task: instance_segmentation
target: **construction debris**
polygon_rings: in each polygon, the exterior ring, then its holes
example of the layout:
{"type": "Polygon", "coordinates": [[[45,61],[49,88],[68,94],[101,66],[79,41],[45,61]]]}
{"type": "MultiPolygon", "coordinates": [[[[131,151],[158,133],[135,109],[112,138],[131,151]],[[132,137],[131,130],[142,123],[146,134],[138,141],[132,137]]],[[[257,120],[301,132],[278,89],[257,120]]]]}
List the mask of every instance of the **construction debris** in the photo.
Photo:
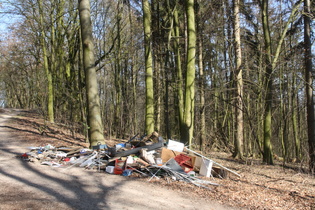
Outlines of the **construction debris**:
{"type": "MultiPolygon", "coordinates": [[[[202,179],[202,176],[209,177],[222,174],[218,169],[223,170],[225,174],[229,172],[237,176],[241,176],[239,174],[200,154],[186,147],[182,143],[172,140],[165,142],[163,138],[158,136],[159,135],[155,132],[148,136],[144,136],[139,139],[137,138],[138,134],[133,137],[126,142],[117,144],[112,147],[100,144],[91,148],[93,149],[73,147],[61,147],[57,148],[52,145],[47,145],[39,147],[29,147],[30,151],[19,156],[24,160],[32,162],[38,161],[43,165],[48,165],[52,167],[61,167],[65,170],[75,166],[81,167],[87,169],[96,169],[99,171],[104,171],[110,174],[126,176],[132,176],[135,174],[139,176],[149,177],[148,181],[164,178],[176,181],[184,181],[195,185],[199,187],[210,189],[208,185],[218,186],[218,184],[202,179]]],[[[225,176],[218,176],[222,178],[225,176]]]]}

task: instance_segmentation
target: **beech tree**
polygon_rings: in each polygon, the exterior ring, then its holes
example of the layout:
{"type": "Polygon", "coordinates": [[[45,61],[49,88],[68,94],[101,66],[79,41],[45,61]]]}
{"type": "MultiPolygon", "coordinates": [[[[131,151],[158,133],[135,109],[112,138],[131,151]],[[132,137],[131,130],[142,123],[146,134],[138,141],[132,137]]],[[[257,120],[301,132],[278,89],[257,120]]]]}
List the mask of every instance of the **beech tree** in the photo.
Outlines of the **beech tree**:
{"type": "Polygon", "coordinates": [[[196,48],[196,34],[195,19],[194,0],[186,0],[186,5],[187,27],[187,57],[186,61],[187,61],[185,84],[185,98],[184,103],[185,101],[184,110],[184,126],[185,128],[183,138],[184,142],[191,146],[193,137],[194,123],[194,115],[195,93],[195,76],[196,68],[195,64],[196,48]]]}
{"type": "Polygon", "coordinates": [[[262,0],[261,6],[262,12],[261,10],[263,29],[265,46],[264,47],[266,53],[265,56],[265,68],[264,81],[266,93],[264,101],[265,102],[264,121],[264,146],[263,161],[268,164],[273,164],[273,157],[271,140],[272,134],[272,112],[273,90],[273,80],[274,76],[273,73],[279,60],[279,58],[281,51],[282,45],[287,34],[290,25],[295,19],[298,13],[298,9],[300,4],[300,2],[295,3],[292,9],[289,17],[284,26],[277,43],[275,45],[275,49],[273,52],[272,45],[271,33],[269,25],[269,9],[268,11],[269,0],[262,0]]]}
{"type": "Polygon", "coordinates": [[[200,106],[199,110],[200,116],[200,126],[199,133],[200,131],[199,142],[199,147],[201,151],[203,150],[205,141],[206,141],[206,133],[205,104],[205,82],[204,71],[204,67],[203,62],[204,64],[203,49],[203,31],[204,25],[201,18],[203,14],[200,7],[202,7],[201,2],[201,0],[197,1],[197,9],[198,7],[197,14],[197,22],[198,52],[198,59],[199,79],[199,94],[200,106]]]}
{"type": "Polygon", "coordinates": [[[262,12],[261,10],[262,17],[263,31],[265,44],[264,48],[266,53],[265,58],[265,66],[266,64],[264,79],[265,77],[266,94],[265,98],[264,127],[264,146],[263,161],[269,164],[273,164],[272,148],[271,141],[271,136],[272,132],[271,128],[272,102],[272,70],[273,72],[272,65],[272,57],[271,40],[269,22],[268,7],[269,1],[267,0],[262,0],[262,12]]]}
{"type": "Polygon", "coordinates": [[[92,32],[92,26],[90,12],[90,4],[89,0],[79,0],[79,12],[81,31],[82,42],[83,52],[83,61],[85,73],[86,90],[87,100],[88,121],[89,131],[89,136],[90,146],[94,146],[98,144],[105,144],[103,133],[103,127],[100,109],[100,105],[98,89],[97,76],[95,68],[94,47],[92,32]]]}
{"type": "Polygon", "coordinates": [[[42,7],[42,1],[40,0],[38,3],[39,8],[40,22],[41,42],[43,54],[43,58],[44,62],[43,61],[44,69],[46,74],[48,85],[48,99],[47,106],[48,118],[50,122],[54,122],[54,101],[53,88],[52,73],[50,67],[49,69],[47,50],[46,44],[45,40],[46,36],[44,29],[45,25],[43,19],[45,18],[43,17],[44,13],[42,7]]]}
{"type": "Polygon", "coordinates": [[[233,1],[234,5],[234,36],[235,42],[234,46],[235,50],[235,70],[236,96],[236,101],[235,105],[236,113],[236,121],[237,133],[235,141],[235,150],[233,156],[242,159],[243,157],[243,148],[244,136],[243,131],[244,133],[243,116],[243,74],[241,46],[240,25],[240,10],[240,0],[235,0],[233,1]]]}
{"type": "Polygon", "coordinates": [[[148,1],[149,0],[144,0],[142,1],[143,13],[143,20],[144,36],[145,58],[145,82],[146,88],[145,86],[146,94],[146,99],[145,120],[145,130],[148,135],[154,132],[154,103],[153,82],[153,72],[152,53],[151,40],[152,42],[151,35],[151,18],[150,5],[148,1]]]}

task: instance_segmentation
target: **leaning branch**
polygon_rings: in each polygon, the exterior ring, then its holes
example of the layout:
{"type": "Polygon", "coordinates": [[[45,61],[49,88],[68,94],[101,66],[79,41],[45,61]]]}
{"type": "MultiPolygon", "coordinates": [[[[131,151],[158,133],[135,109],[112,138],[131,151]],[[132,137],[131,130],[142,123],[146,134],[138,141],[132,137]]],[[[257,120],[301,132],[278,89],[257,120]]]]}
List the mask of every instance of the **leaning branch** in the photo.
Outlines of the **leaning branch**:
{"type": "MultiPolygon", "coordinates": [[[[106,57],[110,54],[113,49],[115,45],[116,40],[118,39],[118,35],[117,35],[112,43],[111,47],[110,47],[109,51],[104,54],[98,59],[95,61],[95,66],[96,66],[106,57]]],[[[97,70],[97,71],[101,69],[100,68],[98,69],[97,70]]]]}

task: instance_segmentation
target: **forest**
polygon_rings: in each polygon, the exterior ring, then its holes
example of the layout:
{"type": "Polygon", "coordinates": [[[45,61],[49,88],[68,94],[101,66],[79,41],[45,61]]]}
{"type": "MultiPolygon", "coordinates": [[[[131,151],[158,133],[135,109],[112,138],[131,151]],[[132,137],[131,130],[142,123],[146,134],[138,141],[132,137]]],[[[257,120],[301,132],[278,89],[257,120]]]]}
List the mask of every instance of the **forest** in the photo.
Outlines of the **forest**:
{"type": "Polygon", "coordinates": [[[315,2],[308,0],[224,0],[220,1],[182,0],[80,0],[76,1],[56,0],[0,0],[0,20],[10,25],[0,35],[0,75],[1,106],[6,107],[37,110],[50,122],[65,125],[74,132],[84,133],[91,145],[113,138],[127,139],[138,133],[149,134],[155,131],[165,138],[179,140],[191,148],[207,153],[214,151],[230,152],[235,158],[242,159],[252,157],[261,158],[264,163],[272,165],[275,157],[285,162],[298,162],[308,164],[311,173],[315,174],[315,127],[313,78],[314,74],[314,28],[315,2]]]}

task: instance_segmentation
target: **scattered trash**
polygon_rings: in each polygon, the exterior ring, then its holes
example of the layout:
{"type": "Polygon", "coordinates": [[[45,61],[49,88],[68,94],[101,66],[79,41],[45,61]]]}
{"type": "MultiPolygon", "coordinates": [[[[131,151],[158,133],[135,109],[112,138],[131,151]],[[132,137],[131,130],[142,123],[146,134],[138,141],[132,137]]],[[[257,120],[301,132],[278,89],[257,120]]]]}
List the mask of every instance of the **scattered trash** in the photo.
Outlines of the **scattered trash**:
{"type": "Polygon", "coordinates": [[[123,171],[122,176],[130,176],[132,174],[133,170],[129,169],[127,169],[123,171]]]}
{"type": "Polygon", "coordinates": [[[27,153],[25,153],[20,156],[23,158],[28,158],[28,157],[27,153]]]}
{"type": "Polygon", "coordinates": [[[115,161],[114,174],[122,174],[124,170],[125,166],[125,161],[123,160],[116,159],[115,161]]]}
{"type": "Polygon", "coordinates": [[[40,163],[43,165],[47,165],[55,167],[59,167],[62,165],[54,161],[44,161],[40,163]]]}
{"type": "Polygon", "coordinates": [[[88,169],[96,169],[99,171],[104,171],[110,174],[126,176],[140,176],[149,177],[148,181],[164,178],[168,180],[184,181],[196,185],[196,186],[211,189],[207,186],[212,185],[218,186],[216,184],[202,179],[201,176],[210,177],[218,175],[220,178],[224,178],[223,174],[230,172],[235,175],[240,176],[239,174],[194,151],[187,148],[182,143],[169,139],[166,145],[163,138],[158,136],[159,135],[155,132],[148,136],[145,135],[137,139],[138,134],[133,137],[126,142],[117,144],[112,147],[99,144],[91,149],[74,147],[55,147],[49,144],[38,147],[29,147],[30,152],[22,154],[20,157],[25,160],[32,162],[38,161],[43,165],[47,165],[53,167],[61,167],[66,170],[72,167],[76,166],[88,169]]]}
{"type": "Polygon", "coordinates": [[[163,163],[161,158],[157,158],[155,159],[156,165],[161,166],[162,166],[162,162],[163,163]]]}
{"type": "Polygon", "coordinates": [[[184,148],[184,144],[183,143],[172,140],[168,140],[167,149],[179,152],[183,152],[184,148]]]}
{"type": "Polygon", "coordinates": [[[107,166],[106,168],[106,172],[112,174],[114,173],[114,170],[115,166],[107,166]]]}

